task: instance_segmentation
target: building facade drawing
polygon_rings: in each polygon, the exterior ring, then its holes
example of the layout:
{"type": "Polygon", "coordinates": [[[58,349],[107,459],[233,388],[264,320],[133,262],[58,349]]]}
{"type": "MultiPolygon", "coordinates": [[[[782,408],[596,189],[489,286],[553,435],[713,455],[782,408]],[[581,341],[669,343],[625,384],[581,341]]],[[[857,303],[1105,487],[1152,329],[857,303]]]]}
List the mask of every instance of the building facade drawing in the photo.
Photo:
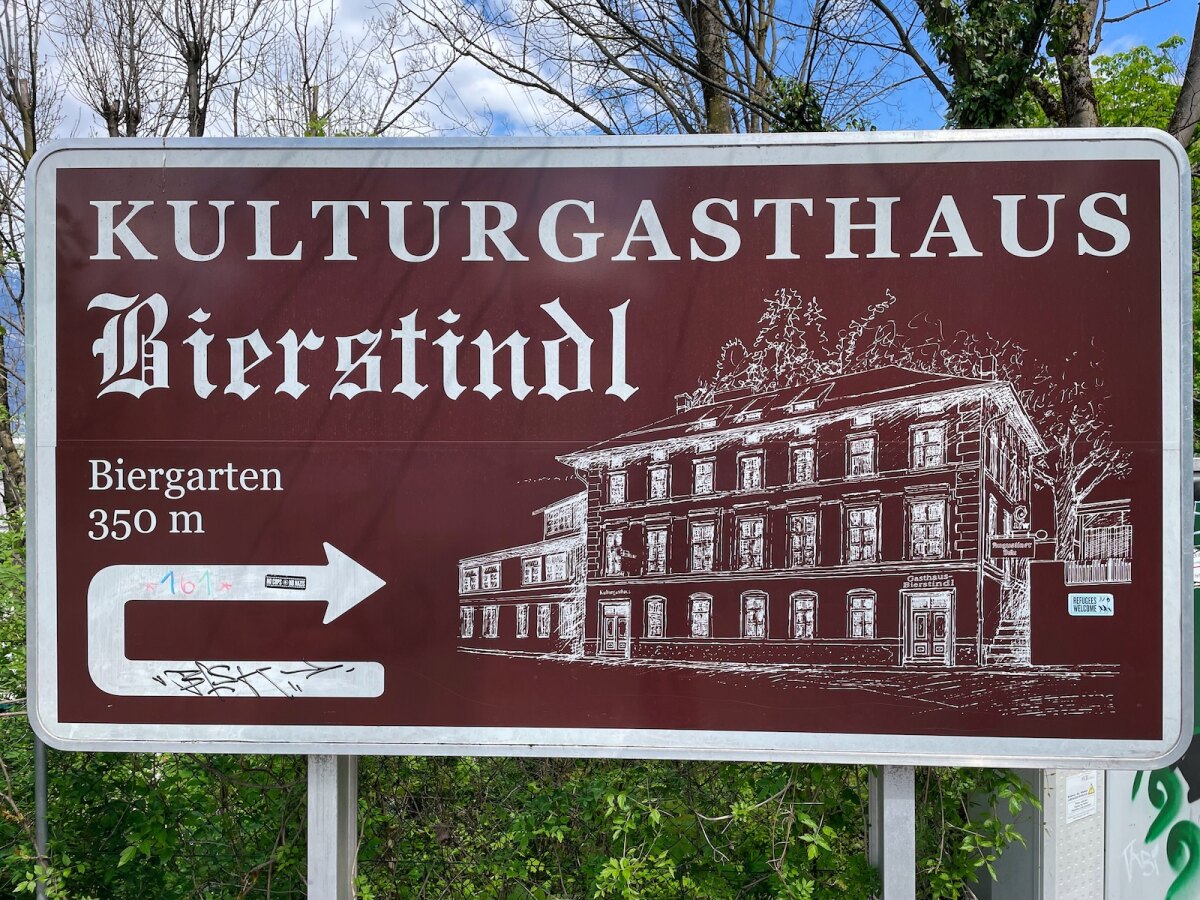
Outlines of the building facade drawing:
{"type": "MultiPolygon", "coordinates": [[[[1030,645],[1029,558],[996,551],[993,539],[1028,535],[1033,459],[1046,448],[1009,382],[936,374],[891,366],[770,392],[727,391],[651,424],[558,458],[585,484],[585,490],[543,509],[543,540],[461,560],[459,568],[460,649],[504,653],[550,653],[636,663],[648,661],[740,665],[751,663],[938,667],[1027,665],[1030,645]]],[[[1125,538],[1119,511],[1095,510],[1098,524],[1084,535],[1084,545],[1110,549],[1125,538]]]]}
{"type": "Polygon", "coordinates": [[[542,540],[461,560],[459,566],[459,636],[464,645],[513,647],[534,652],[569,652],[580,646],[586,577],[586,492],[580,492],[535,511],[542,520],[542,540]]]}

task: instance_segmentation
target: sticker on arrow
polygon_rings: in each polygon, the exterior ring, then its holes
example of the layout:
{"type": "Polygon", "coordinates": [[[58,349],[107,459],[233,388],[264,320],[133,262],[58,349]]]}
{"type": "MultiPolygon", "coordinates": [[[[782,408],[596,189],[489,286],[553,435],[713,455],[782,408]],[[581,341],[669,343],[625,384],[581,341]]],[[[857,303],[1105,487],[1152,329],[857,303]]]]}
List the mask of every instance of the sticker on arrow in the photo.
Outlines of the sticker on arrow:
{"type": "MultiPolygon", "coordinates": [[[[90,582],[88,592],[88,665],[91,678],[102,691],[121,696],[278,697],[378,697],[384,690],[384,668],[375,661],[131,660],[125,654],[125,605],[134,601],[177,598],[147,597],[147,586],[166,582],[164,567],[171,575],[173,568],[160,566],[118,565],[100,570],[90,582]]],[[[219,568],[218,593],[196,601],[325,602],[324,624],[328,624],[383,587],[384,581],[330,544],[323,543],[328,563],[322,566],[231,566],[219,568]]]]}

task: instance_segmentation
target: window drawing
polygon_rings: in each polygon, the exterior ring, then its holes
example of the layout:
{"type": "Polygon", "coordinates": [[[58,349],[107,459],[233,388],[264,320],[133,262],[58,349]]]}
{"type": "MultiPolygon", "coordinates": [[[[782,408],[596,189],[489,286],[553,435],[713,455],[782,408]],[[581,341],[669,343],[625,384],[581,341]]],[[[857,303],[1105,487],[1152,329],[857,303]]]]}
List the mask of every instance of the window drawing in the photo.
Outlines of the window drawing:
{"type": "Polygon", "coordinates": [[[481,585],[483,590],[497,590],[501,588],[500,567],[499,562],[485,564],[482,568],[482,580],[481,585]]]}
{"type": "Polygon", "coordinates": [[[848,596],[849,629],[847,634],[852,638],[872,638],[876,637],[875,626],[875,615],[876,595],[870,591],[852,591],[848,596]]]}
{"type": "Polygon", "coordinates": [[[551,614],[551,609],[550,604],[543,603],[537,606],[537,618],[536,625],[538,638],[547,638],[550,636],[551,614]]]}
{"type": "Polygon", "coordinates": [[[767,595],[762,592],[748,592],[742,595],[742,637],[752,639],[764,639],[767,634],[767,595]]]}
{"type": "Polygon", "coordinates": [[[790,514],[787,519],[788,537],[788,565],[793,568],[816,566],[817,532],[817,512],[812,512],[790,514]]]}
{"type": "Polygon", "coordinates": [[[792,448],[792,482],[798,484],[807,484],[816,482],[816,463],[815,446],[807,446],[792,448]]]}
{"type": "Polygon", "coordinates": [[[945,463],[945,426],[941,424],[914,426],[911,431],[911,468],[915,470],[938,467],[945,463]]]}
{"type": "Polygon", "coordinates": [[[697,460],[693,465],[694,478],[693,483],[693,494],[705,494],[712,493],[714,489],[714,460],[697,460]]]}
{"type": "Polygon", "coordinates": [[[849,477],[861,477],[875,474],[876,469],[875,460],[876,438],[872,435],[848,438],[849,470],[849,477]]]}
{"type": "Polygon", "coordinates": [[[538,584],[543,581],[543,561],[541,556],[524,558],[522,564],[522,583],[525,585],[538,584]]]}
{"type": "Polygon", "coordinates": [[[558,603],[558,615],[559,637],[569,640],[580,635],[582,624],[577,607],[568,603],[558,603]]]}
{"type": "Polygon", "coordinates": [[[568,576],[568,560],[565,550],[547,554],[544,560],[544,580],[550,582],[565,581],[568,576]]]}
{"type": "Polygon", "coordinates": [[[521,604],[516,607],[516,638],[527,638],[529,633],[529,608],[528,604],[521,604]]]}
{"type": "Polygon", "coordinates": [[[608,502],[611,504],[618,504],[626,502],[626,473],[622,472],[616,472],[609,475],[608,482],[608,502]]]}
{"type": "Polygon", "coordinates": [[[690,571],[710,571],[714,568],[715,544],[715,522],[691,522],[690,527],[689,539],[690,551],[690,571]]]}
{"type": "Polygon", "coordinates": [[[483,607],[482,637],[487,638],[498,638],[498,607],[493,605],[483,607]]]}
{"type": "Polygon", "coordinates": [[[667,499],[669,495],[669,466],[663,465],[650,467],[648,475],[648,489],[647,493],[648,499],[655,500],[667,499]]]}
{"type": "Polygon", "coordinates": [[[760,569],[764,567],[764,534],[765,518],[761,516],[742,516],[737,519],[737,527],[736,564],[738,569],[760,569]]]}
{"type": "Polygon", "coordinates": [[[1081,505],[1078,520],[1078,543],[1077,558],[1066,563],[1066,579],[1068,584],[1129,583],[1132,577],[1132,562],[1133,534],[1128,501],[1107,501],[1098,503],[1081,505]]]}
{"type": "Polygon", "coordinates": [[[791,635],[794,639],[807,640],[814,639],[816,634],[816,617],[817,597],[815,593],[809,592],[796,592],[791,595],[790,601],[791,609],[791,635]]]}
{"type": "Polygon", "coordinates": [[[568,503],[562,503],[544,510],[544,534],[547,538],[579,528],[580,518],[577,505],[568,503]]]}
{"type": "Polygon", "coordinates": [[[666,573],[667,551],[667,527],[650,527],[646,533],[646,574],[662,574],[666,573]]]}
{"type": "Polygon", "coordinates": [[[759,490],[763,485],[763,455],[761,451],[742,453],[738,459],[738,484],[739,490],[759,490]]]}
{"type": "Polygon", "coordinates": [[[711,636],[711,606],[712,598],[708,595],[699,594],[690,596],[689,603],[690,636],[694,638],[706,638],[711,636]]]}
{"type": "Polygon", "coordinates": [[[848,562],[873,562],[878,560],[878,506],[851,507],[847,509],[847,522],[846,545],[848,562]]]}
{"type": "Polygon", "coordinates": [[[612,529],[605,532],[605,543],[604,574],[610,576],[623,575],[623,529],[612,529]]]}
{"type": "Polygon", "coordinates": [[[460,638],[470,638],[474,636],[474,629],[475,609],[472,607],[460,607],[460,638]]]}
{"type": "Polygon", "coordinates": [[[650,638],[663,638],[665,634],[665,599],[661,597],[651,597],[646,600],[646,620],[645,637],[650,638]]]}
{"type": "Polygon", "coordinates": [[[911,559],[937,559],[946,556],[945,527],[945,499],[912,501],[909,506],[909,554],[911,559]]]}
{"type": "Polygon", "coordinates": [[[479,589],[479,579],[480,571],[478,566],[466,567],[461,570],[461,592],[466,593],[473,592],[479,589]]]}

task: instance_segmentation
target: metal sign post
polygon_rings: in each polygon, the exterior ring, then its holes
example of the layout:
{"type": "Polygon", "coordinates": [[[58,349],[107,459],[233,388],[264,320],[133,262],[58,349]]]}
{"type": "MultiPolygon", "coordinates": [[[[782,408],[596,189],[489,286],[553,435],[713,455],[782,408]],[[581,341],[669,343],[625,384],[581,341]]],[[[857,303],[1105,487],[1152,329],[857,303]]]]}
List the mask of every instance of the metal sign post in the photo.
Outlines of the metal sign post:
{"type": "Polygon", "coordinates": [[[308,760],[308,869],[307,880],[309,900],[353,900],[354,885],[358,840],[357,817],[357,756],[309,755],[308,760]]]}
{"type": "MultiPolygon", "coordinates": [[[[44,870],[49,864],[48,839],[48,788],[46,744],[35,734],[33,738],[34,756],[35,831],[35,855],[37,865],[44,870]]],[[[46,880],[40,873],[36,880],[35,891],[36,900],[46,900],[46,880]]]]}
{"type": "Polygon", "coordinates": [[[882,900],[916,900],[915,795],[915,772],[912,766],[880,766],[877,772],[872,772],[869,780],[868,831],[868,859],[880,871],[882,886],[882,900]]]}

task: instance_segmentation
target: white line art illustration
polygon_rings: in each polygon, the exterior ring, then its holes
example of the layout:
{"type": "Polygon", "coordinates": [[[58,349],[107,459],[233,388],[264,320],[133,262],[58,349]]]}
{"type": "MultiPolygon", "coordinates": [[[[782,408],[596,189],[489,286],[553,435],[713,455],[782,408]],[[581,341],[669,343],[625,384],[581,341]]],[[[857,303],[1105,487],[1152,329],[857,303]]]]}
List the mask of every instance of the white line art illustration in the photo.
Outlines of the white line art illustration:
{"type": "MultiPolygon", "coordinates": [[[[1113,444],[1103,416],[1103,385],[1094,360],[1075,360],[1057,369],[1034,360],[1017,343],[964,333],[948,334],[939,321],[920,314],[899,325],[892,292],[832,337],[818,301],[784,289],[768,300],[753,343],[730,340],[721,349],[714,375],[676,399],[673,415],[558,458],[586,488],[543,509],[543,541],[461,559],[459,567],[459,648],[467,652],[546,656],[600,663],[685,667],[717,673],[756,672],[779,678],[822,670],[1032,673],[1074,681],[1087,666],[1033,667],[1031,655],[1033,572],[1053,572],[1064,609],[1068,585],[1127,585],[1132,579],[1133,528],[1129,500],[1090,498],[1130,473],[1129,452],[1113,444]]],[[[953,679],[941,699],[952,705],[974,703],[953,679]]],[[[1109,688],[1096,687],[1102,706],[1109,688]]]]}
{"type": "Polygon", "coordinates": [[[327,603],[323,623],[329,624],[383,587],[385,582],[333,546],[325,542],[326,564],[318,566],[210,566],[194,565],[168,566],[114,565],[101,570],[91,580],[88,591],[88,662],[91,678],[102,691],[120,696],[287,697],[375,697],[383,694],[384,666],[374,661],[246,660],[131,660],[126,655],[125,606],[134,601],[186,600],[199,603],[230,601],[278,602],[295,600],[327,603]]]}

